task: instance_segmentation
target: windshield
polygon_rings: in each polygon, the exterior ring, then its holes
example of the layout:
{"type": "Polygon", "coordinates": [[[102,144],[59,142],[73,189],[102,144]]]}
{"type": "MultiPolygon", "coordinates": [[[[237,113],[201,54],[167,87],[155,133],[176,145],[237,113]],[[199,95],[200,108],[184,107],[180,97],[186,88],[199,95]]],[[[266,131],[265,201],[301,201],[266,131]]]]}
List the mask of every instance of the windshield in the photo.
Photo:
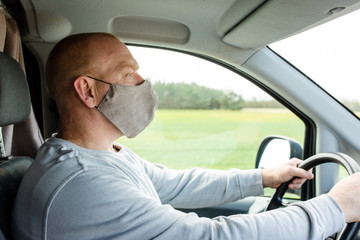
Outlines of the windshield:
{"type": "Polygon", "coordinates": [[[299,69],[344,105],[358,116],[360,116],[360,76],[359,72],[360,64],[360,32],[357,25],[360,21],[360,10],[354,12],[309,30],[286,39],[270,45],[270,48],[279,54],[299,69]]]}

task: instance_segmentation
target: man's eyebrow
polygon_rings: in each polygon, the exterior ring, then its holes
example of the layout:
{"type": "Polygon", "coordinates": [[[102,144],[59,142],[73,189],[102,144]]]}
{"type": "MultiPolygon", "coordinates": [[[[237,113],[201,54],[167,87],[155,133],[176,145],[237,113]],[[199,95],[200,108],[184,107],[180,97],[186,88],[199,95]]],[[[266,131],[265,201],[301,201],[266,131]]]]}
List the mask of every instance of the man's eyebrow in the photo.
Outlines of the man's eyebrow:
{"type": "Polygon", "coordinates": [[[122,61],[118,63],[116,67],[117,69],[132,68],[133,70],[137,70],[139,69],[139,65],[137,61],[135,60],[133,61],[122,61]]]}

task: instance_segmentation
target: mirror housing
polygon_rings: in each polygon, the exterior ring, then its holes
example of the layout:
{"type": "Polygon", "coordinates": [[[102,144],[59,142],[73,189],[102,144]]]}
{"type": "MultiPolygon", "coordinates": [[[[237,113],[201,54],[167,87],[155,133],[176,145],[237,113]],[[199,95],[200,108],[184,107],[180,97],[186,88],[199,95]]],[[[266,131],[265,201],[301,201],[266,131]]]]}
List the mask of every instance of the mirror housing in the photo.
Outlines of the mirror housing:
{"type": "Polygon", "coordinates": [[[280,164],[289,160],[293,158],[303,159],[303,150],[301,145],[295,140],[287,137],[281,136],[267,136],[262,142],[259,147],[256,159],[255,168],[267,168],[270,166],[274,166],[280,164]]]}

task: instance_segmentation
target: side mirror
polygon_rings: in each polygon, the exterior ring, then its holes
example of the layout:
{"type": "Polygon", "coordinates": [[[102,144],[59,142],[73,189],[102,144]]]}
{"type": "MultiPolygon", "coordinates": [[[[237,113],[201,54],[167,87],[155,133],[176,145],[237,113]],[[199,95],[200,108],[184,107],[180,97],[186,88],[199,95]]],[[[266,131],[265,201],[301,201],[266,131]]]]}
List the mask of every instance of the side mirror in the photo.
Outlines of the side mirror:
{"type": "Polygon", "coordinates": [[[293,158],[303,159],[303,150],[301,145],[295,140],[287,137],[279,136],[269,136],[264,139],[259,147],[256,159],[255,168],[267,168],[278,165],[287,161],[293,158]]]}

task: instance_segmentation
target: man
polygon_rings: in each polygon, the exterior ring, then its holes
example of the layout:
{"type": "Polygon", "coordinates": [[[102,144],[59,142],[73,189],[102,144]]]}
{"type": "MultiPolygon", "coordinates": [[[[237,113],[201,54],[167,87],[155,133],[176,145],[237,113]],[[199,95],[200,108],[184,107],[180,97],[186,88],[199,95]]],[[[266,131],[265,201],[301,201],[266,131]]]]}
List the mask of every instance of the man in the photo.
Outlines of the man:
{"type": "Polygon", "coordinates": [[[263,187],[275,187],[297,176],[288,187],[299,188],[305,180],[313,178],[313,174],[295,167],[302,161],[294,159],[287,164],[278,168],[263,170],[241,170],[221,171],[196,169],[177,171],[145,161],[125,147],[113,142],[121,136],[134,137],[146,127],[152,119],[158,103],[156,95],[149,84],[137,73],[138,65],[126,46],[113,35],[102,33],[88,33],[75,35],[65,38],[56,45],[50,54],[47,64],[46,75],[48,88],[58,106],[60,117],[60,128],[58,133],[46,141],[39,151],[35,161],[24,178],[18,193],[13,216],[13,231],[15,239],[205,239],[310,239],[322,239],[342,229],[345,222],[360,220],[359,207],[356,198],[360,197],[359,190],[349,196],[350,189],[360,184],[359,175],[354,175],[337,186],[328,194],[303,203],[297,203],[287,208],[254,215],[237,215],[212,219],[200,218],[194,213],[183,213],[173,208],[194,208],[211,206],[233,201],[247,196],[263,194],[263,187]]]}

